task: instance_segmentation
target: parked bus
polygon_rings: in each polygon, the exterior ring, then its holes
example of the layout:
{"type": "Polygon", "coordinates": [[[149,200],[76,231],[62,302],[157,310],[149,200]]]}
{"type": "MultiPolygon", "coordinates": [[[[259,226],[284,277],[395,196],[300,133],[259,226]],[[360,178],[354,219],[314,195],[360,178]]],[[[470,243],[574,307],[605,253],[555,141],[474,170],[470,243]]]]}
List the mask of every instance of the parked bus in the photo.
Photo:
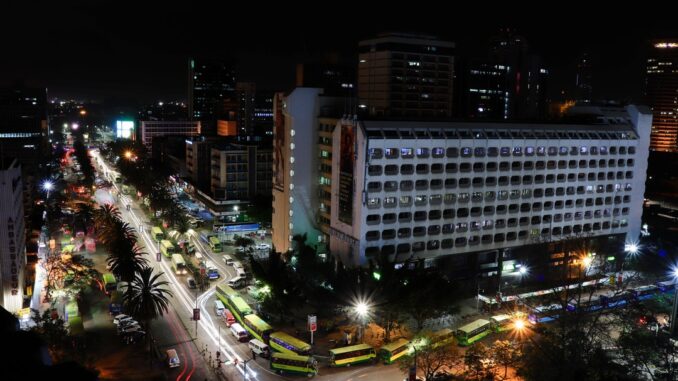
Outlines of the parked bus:
{"type": "Polygon", "coordinates": [[[310,356],[301,356],[296,354],[282,353],[275,352],[271,354],[270,363],[270,368],[274,371],[280,374],[287,373],[305,375],[309,377],[317,375],[318,371],[318,365],[316,360],[310,356]]]}
{"type": "Polygon", "coordinates": [[[273,332],[273,328],[264,321],[258,316],[254,314],[250,314],[245,316],[243,320],[244,328],[255,338],[265,343],[268,343],[270,334],[273,332]]]}
{"type": "Polygon", "coordinates": [[[164,233],[160,227],[154,226],[151,230],[151,234],[152,238],[156,241],[159,241],[165,239],[165,237],[164,233]]]}
{"type": "Polygon", "coordinates": [[[231,308],[230,309],[233,314],[240,323],[244,324],[244,317],[248,315],[252,314],[252,311],[248,304],[239,296],[234,296],[228,299],[228,304],[231,308]]]}
{"type": "Polygon", "coordinates": [[[630,293],[638,300],[644,300],[652,298],[656,294],[658,293],[660,289],[657,285],[647,285],[645,286],[641,286],[630,290],[630,293]]]}
{"type": "Polygon", "coordinates": [[[509,329],[511,321],[511,316],[507,314],[503,314],[499,315],[491,316],[490,320],[492,328],[495,332],[501,332],[509,329]]]}
{"type": "Polygon", "coordinates": [[[222,283],[217,285],[216,290],[216,295],[225,305],[229,304],[228,300],[233,296],[238,296],[238,292],[237,292],[232,288],[226,284],[222,283]]]}
{"type": "Polygon", "coordinates": [[[538,306],[533,309],[528,315],[528,320],[531,324],[535,324],[547,322],[552,321],[558,318],[562,310],[562,305],[558,304],[553,304],[548,306],[538,306]]]}
{"type": "Polygon", "coordinates": [[[269,346],[273,349],[279,352],[292,354],[303,355],[308,355],[311,349],[311,345],[288,334],[287,333],[278,331],[270,334],[269,341],[269,346]]]}
{"type": "Polygon", "coordinates": [[[222,252],[222,247],[221,243],[217,237],[215,236],[211,236],[209,237],[209,241],[208,243],[212,251],[216,253],[222,252]]]}
{"type": "Polygon", "coordinates": [[[109,313],[114,316],[119,315],[122,311],[122,293],[116,290],[111,292],[111,298],[109,306],[109,313]]]}
{"type": "Polygon", "coordinates": [[[172,260],[172,267],[176,275],[185,275],[187,272],[186,264],[182,255],[178,254],[172,254],[171,258],[172,260]]]}
{"type": "Polygon", "coordinates": [[[114,274],[110,273],[104,273],[103,276],[104,289],[107,295],[108,294],[117,289],[117,280],[114,274]]]}
{"type": "Polygon", "coordinates": [[[213,236],[216,234],[212,232],[207,230],[201,230],[200,233],[200,239],[206,243],[209,244],[209,237],[213,236]]]}
{"type": "Polygon", "coordinates": [[[163,255],[168,258],[170,258],[172,254],[176,253],[174,245],[169,241],[167,240],[161,240],[160,243],[160,250],[163,255]]]}
{"type": "Polygon", "coordinates": [[[481,339],[491,333],[491,328],[490,330],[491,323],[487,320],[483,319],[480,319],[461,327],[456,331],[456,336],[460,346],[467,346],[481,339]]]}
{"type": "Polygon", "coordinates": [[[367,362],[374,362],[376,358],[376,352],[372,346],[365,344],[360,344],[356,345],[332,349],[329,351],[330,355],[329,362],[331,367],[348,366],[355,364],[367,362]]]}
{"type": "Polygon", "coordinates": [[[400,338],[392,342],[384,345],[379,349],[380,356],[384,362],[384,364],[391,364],[399,358],[409,353],[410,346],[409,341],[403,338],[400,338]]]}
{"type": "Polygon", "coordinates": [[[434,348],[448,344],[454,341],[454,330],[447,328],[445,328],[440,330],[433,333],[431,339],[432,337],[432,345],[434,348]]]}
{"type": "Polygon", "coordinates": [[[64,311],[64,320],[67,321],[71,318],[74,317],[80,316],[77,301],[73,300],[70,301],[70,302],[66,304],[64,311]]]}

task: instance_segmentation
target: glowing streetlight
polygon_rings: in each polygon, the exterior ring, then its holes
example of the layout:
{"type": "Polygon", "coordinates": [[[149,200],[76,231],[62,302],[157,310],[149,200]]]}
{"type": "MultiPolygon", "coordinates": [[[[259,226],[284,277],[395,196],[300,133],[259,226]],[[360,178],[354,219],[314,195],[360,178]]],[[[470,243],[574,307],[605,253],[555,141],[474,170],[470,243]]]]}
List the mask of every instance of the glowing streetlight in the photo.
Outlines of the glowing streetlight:
{"type": "Polygon", "coordinates": [[[358,315],[362,318],[364,318],[368,315],[369,311],[369,308],[367,304],[363,302],[359,302],[355,307],[355,310],[358,315]]]}
{"type": "Polygon", "coordinates": [[[587,268],[591,266],[593,260],[591,256],[585,256],[582,260],[582,264],[587,268]]]}
{"type": "Polygon", "coordinates": [[[528,270],[526,266],[521,266],[519,269],[519,271],[520,275],[524,275],[527,274],[528,270]]]}
{"type": "Polygon", "coordinates": [[[49,198],[50,191],[54,188],[54,186],[53,182],[49,180],[45,180],[42,185],[43,191],[44,189],[47,193],[47,198],[49,198]]]}
{"type": "Polygon", "coordinates": [[[129,150],[128,150],[124,152],[124,157],[129,160],[131,160],[133,156],[133,153],[129,150]]]}
{"type": "Polygon", "coordinates": [[[628,253],[632,255],[636,255],[639,251],[640,248],[638,244],[634,243],[626,243],[625,246],[624,250],[628,253]]]}
{"type": "Polygon", "coordinates": [[[526,324],[525,320],[521,319],[515,319],[513,323],[514,327],[515,330],[520,331],[524,330],[526,328],[526,324]]]}

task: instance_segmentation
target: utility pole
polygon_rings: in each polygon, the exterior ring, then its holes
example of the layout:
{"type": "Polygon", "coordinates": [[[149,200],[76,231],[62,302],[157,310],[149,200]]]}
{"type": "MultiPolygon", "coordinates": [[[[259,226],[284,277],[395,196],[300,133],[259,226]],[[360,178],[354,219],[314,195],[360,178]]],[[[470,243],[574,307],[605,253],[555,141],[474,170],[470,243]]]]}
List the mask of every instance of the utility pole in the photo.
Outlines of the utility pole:
{"type": "Polygon", "coordinates": [[[673,306],[672,306],[670,322],[670,336],[674,338],[678,337],[678,324],[676,321],[678,317],[678,287],[675,288],[674,295],[673,306]]]}

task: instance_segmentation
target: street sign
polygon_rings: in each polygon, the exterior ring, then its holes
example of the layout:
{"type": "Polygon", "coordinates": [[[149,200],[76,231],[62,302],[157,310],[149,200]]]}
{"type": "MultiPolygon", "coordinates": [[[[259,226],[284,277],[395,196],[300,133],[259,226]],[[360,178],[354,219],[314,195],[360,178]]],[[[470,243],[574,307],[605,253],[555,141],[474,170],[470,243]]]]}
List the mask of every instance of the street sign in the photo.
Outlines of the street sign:
{"type": "Polygon", "coordinates": [[[199,321],[200,319],[200,309],[198,308],[194,308],[193,311],[193,320],[195,321],[199,321]]]}
{"type": "Polygon", "coordinates": [[[317,317],[314,315],[308,315],[308,323],[309,329],[311,332],[315,332],[317,329],[317,317]]]}
{"type": "Polygon", "coordinates": [[[160,262],[161,260],[161,253],[159,252],[156,253],[156,258],[157,262],[160,262]]]}

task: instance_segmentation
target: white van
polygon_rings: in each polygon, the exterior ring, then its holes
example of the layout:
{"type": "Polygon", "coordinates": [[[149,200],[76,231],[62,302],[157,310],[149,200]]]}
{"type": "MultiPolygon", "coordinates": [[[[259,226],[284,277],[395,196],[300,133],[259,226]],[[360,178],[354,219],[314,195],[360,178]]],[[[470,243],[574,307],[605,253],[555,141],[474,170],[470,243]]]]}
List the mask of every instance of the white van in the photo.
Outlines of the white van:
{"type": "Polygon", "coordinates": [[[228,281],[228,286],[235,288],[239,288],[243,287],[245,283],[245,279],[243,277],[237,276],[228,281]]]}
{"type": "Polygon", "coordinates": [[[224,305],[223,304],[220,300],[216,300],[215,303],[215,312],[217,316],[222,316],[225,309],[224,305]]]}
{"type": "Polygon", "coordinates": [[[236,277],[239,278],[243,278],[243,279],[247,278],[247,273],[245,269],[243,268],[236,268],[236,277]]]}
{"type": "Polygon", "coordinates": [[[233,265],[233,266],[236,270],[240,268],[240,269],[244,269],[244,268],[243,264],[239,261],[234,261],[232,265],[233,265]]]}
{"type": "Polygon", "coordinates": [[[168,366],[171,368],[178,367],[181,365],[180,360],[175,349],[170,349],[166,351],[167,357],[168,366]]]}
{"type": "Polygon", "coordinates": [[[270,356],[270,351],[269,346],[262,342],[257,339],[253,339],[251,340],[250,340],[248,345],[252,352],[262,357],[267,358],[270,356]]]}
{"type": "Polygon", "coordinates": [[[223,254],[223,259],[226,265],[233,265],[234,261],[233,257],[227,254],[225,254],[224,256],[223,254]]]}
{"type": "Polygon", "coordinates": [[[246,330],[238,323],[235,323],[230,326],[231,331],[235,338],[239,341],[244,342],[248,340],[249,336],[246,330]]]}

